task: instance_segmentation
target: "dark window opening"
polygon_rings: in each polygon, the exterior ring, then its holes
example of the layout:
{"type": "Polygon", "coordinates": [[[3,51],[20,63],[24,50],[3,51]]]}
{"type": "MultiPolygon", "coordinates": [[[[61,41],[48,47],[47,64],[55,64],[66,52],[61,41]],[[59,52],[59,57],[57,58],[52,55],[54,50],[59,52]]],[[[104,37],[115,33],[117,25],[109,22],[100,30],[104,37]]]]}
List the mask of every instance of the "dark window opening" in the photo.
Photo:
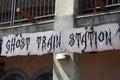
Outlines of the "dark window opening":
{"type": "Polygon", "coordinates": [[[52,80],[52,73],[46,73],[44,74],[40,75],[35,79],[38,80],[52,80]]]}
{"type": "Polygon", "coordinates": [[[11,71],[7,71],[5,75],[0,79],[2,80],[29,80],[27,75],[23,72],[19,70],[9,70],[11,71]]]}
{"type": "Polygon", "coordinates": [[[4,79],[5,80],[25,80],[21,75],[14,73],[12,74],[11,74],[4,79]]]}
{"type": "Polygon", "coordinates": [[[53,74],[51,69],[49,70],[50,69],[47,69],[43,70],[41,72],[41,70],[34,74],[31,78],[31,80],[53,80],[53,74]]]}

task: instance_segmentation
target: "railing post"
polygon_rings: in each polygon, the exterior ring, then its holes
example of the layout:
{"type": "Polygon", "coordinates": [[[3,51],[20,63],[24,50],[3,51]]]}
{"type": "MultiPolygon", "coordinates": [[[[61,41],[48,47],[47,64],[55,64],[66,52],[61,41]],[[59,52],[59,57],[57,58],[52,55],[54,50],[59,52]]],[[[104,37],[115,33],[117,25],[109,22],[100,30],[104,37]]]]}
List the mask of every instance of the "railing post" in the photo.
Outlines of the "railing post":
{"type": "Polygon", "coordinates": [[[79,0],[79,14],[82,15],[82,0],[79,0]]]}
{"type": "Polygon", "coordinates": [[[13,26],[14,24],[15,14],[16,10],[15,12],[16,8],[16,0],[12,0],[12,4],[10,5],[12,5],[11,10],[11,15],[10,26],[13,26]]]}

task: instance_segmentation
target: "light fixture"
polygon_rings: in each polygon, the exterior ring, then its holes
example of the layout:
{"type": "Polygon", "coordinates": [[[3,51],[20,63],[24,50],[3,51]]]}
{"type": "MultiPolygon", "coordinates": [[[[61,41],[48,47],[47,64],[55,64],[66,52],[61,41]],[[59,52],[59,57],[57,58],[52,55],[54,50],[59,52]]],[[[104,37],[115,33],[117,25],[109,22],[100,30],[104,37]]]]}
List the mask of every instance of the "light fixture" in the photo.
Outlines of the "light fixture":
{"type": "Polygon", "coordinates": [[[61,59],[65,59],[69,58],[69,54],[68,56],[67,53],[57,53],[56,55],[55,53],[55,58],[60,60],[61,59]]]}

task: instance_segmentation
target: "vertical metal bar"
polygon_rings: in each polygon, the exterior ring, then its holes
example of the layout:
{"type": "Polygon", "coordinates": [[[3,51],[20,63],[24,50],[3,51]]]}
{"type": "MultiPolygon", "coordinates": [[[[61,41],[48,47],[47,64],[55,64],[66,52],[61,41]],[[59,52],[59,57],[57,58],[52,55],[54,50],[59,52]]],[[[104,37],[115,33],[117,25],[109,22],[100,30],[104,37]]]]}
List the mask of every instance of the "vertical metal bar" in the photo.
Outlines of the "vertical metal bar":
{"type": "Polygon", "coordinates": [[[28,0],[28,11],[31,15],[30,8],[30,1],[32,0],[28,0]]]}
{"type": "Polygon", "coordinates": [[[26,8],[27,10],[27,0],[24,0],[24,4],[25,8],[24,7],[25,12],[27,12],[26,8]]]}
{"type": "Polygon", "coordinates": [[[4,0],[2,3],[2,21],[5,22],[4,19],[4,11],[5,13],[4,4],[4,0]]]}
{"type": "Polygon", "coordinates": [[[16,0],[14,0],[14,5],[13,16],[13,26],[14,24],[15,19],[16,7],[16,0]]]}
{"type": "Polygon", "coordinates": [[[1,11],[1,15],[2,13],[1,18],[1,22],[5,22],[3,20],[3,16],[4,8],[3,10],[4,7],[3,6],[4,0],[1,0],[1,9],[2,7],[1,11]]]}
{"type": "Polygon", "coordinates": [[[37,12],[38,14],[37,8],[38,10],[38,0],[36,0],[36,12],[35,17],[39,16],[38,15],[37,12]]]}
{"type": "Polygon", "coordinates": [[[48,8],[48,12],[47,10],[48,14],[47,12],[48,15],[50,10],[49,9],[50,4],[49,1],[51,0],[48,0],[47,2],[48,6],[47,4],[48,8]]]}
{"type": "Polygon", "coordinates": [[[42,1],[40,0],[39,3],[39,7],[40,9],[39,14],[41,17],[41,7],[42,9],[41,5],[42,1]]]}
{"type": "Polygon", "coordinates": [[[13,18],[13,26],[14,24],[15,18],[16,6],[16,0],[14,0],[14,7],[13,18]]]}
{"type": "Polygon", "coordinates": [[[8,11],[7,4],[9,2],[5,2],[4,5],[5,10],[4,14],[5,16],[4,17],[6,23],[8,20],[7,15],[8,11]]]}
{"type": "Polygon", "coordinates": [[[8,0],[8,5],[7,3],[8,7],[8,21],[10,21],[10,9],[11,5],[10,4],[11,0],[8,0]]]}
{"type": "MultiPolygon", "coordinates": [[[[5,13],[4,15],[5,11],[5,6],[4,4],[3,7],[3,22],[5,22],[5,13]]],[[[3,1],[3,4],[6,2],[4,1],[3,1]]]]}
{"type": "Polygon", "coordinates": [[[44,0],[44,6],[43,15],[45,15],[45,12],[46,8],[45,10],[46,3],[45,5],[46,1],[47,0],[44,0]]]}
{"type": "Polygon", "coordinates": [[[5,5],[5,0],[4,2],[3,5],[4,3],[3,10],[4,10],[3,15],[3,19],[5,23],[5,18],[6,12],[5,14],[6,10],[5,5]]]}
{"type": "Polygon", "coordinates": [[[106,0],[106,5],[108,5],[108,0],[106,0]]]}
{"type": "Polygon", "coordinates": [[[0,19],[0,23],[2,23],[2,14],[3,10],[2,9],[2,1],[4,0],[0,0],[0,6],[1,10],[0,15],[1,13],[0,19]]]}
{"type": "Polygon", "coordinates": [[[87,5],[87,0],[86,1],[86,10],[88,8],[87,5]]]}
{"type": "Polygon", "coordinates": [[[116,4],[118,4],[118,0],[116,0],[115,3],[116,4]]]}
{"type": "Polygon", "coordinates": [[[52,15],[54,12],[54,0],[52,0],[52,15]]]}
{"type": "Polygon", "coordinates": [[[12,0],[12,2],[11,6],[12,4],[11,9],[11,15],[10,26],[14,25],[13,24],[13,10],[14,0],[12,0]]]}
{"type": "MultiPolygon", "coordinates": [[[[21,3],[20,1],[22,0],[17,0],[17,8],[21,8],[20,2],[21,3]]],[[[17,14],[17,19],[15,20],[19,20],[20,19],[20,15],[17,14]]],[[[17,23],[20,24],[20,22],[17,23]]]]}
{"type": "MultiPolygon", "coordinates": [[[[20,2],[21,6],[20,10],[21,8],[23,11],[24,7],[24,3],[22,2],[25,0],[21,0],[21,4],[20,2]]],[[[24,19],[22,18],[24,17],[20,16],[20,20],[24,19]]],[[[20,22],[21,24],[21,21],[20,22]]]]}
{"type": "Polygon", "coordinates": [[[34,0],[32,0],[32,5],[31,3],[32,11],[32,16],[34,16],[34,0]]]}
{"type": "Polygon", "coordinates": [[[80,10],[79,8],[80,12],[79,10],[81,16],[82,12],[82,0],[79,0],[79,6],[80,10]]]}
{"type": "Polygon", "coordinates": [[[92,29],[94,24],[96,11],[97,2],[96,0],[94,3],[94,9],[92,19],[92,21],[91,27],[92,29]]]}
{"type": "Polygon", "coordinates": [[[114,4],[114,0],[112,0],[112,4],[114,4]]]}
{"type": "MultiPolygon", "coordinates": [[[[24,6],[23,1],[25,0],[20,0],[21,2],[20,1],[21,8],[19,8],[23,10],[24,8],[24,6]]],[[[19,21],[21,25],[22,21],[21,21],[23,18],[20,14],[20,21],[19,21]]]]}
{"type": "Polygon", "coordinates": [[[10,26],[13,26],[14,24],[15,12],[16,0],[12,0],[12,4],[11,11],[11,19],[10,26]]]}
{"type": "Polygon", "coordinates": [[[90,5],[91,7],[89,8],[93,8],[93,1],[92,0],[90,1],[90,5]]]}
{"type": "Polygon", "coordinates": [[[32,14],[33,17],[36,16],[36,8],[37,10],[36,0],[33,0],[33,16],[32,14]]]}

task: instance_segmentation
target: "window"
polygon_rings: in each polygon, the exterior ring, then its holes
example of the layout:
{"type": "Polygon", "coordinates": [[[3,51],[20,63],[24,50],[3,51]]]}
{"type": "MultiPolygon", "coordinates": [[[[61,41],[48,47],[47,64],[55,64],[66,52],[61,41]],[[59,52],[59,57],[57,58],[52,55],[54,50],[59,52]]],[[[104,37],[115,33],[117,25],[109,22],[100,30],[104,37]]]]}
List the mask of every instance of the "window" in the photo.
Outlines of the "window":
{"type": "Polygon", "coordinates": [[[37,75],[35,80],[52,80],[52,73],[46,73],[42,74],[38,76],[37,75]]]}
{"type": "Polygon", "coordinates": [[[39,71],[32,76],[31,80],[53,80],[53,75],[52,70],[46,69],[45,70],[39,71]]]}
{"type": "Polygon", "coordinates": [[[19,70],[11,70],[7,72],[1,79],[2,80],[29,80],[26,74],[23,72],[19,70]]]}

